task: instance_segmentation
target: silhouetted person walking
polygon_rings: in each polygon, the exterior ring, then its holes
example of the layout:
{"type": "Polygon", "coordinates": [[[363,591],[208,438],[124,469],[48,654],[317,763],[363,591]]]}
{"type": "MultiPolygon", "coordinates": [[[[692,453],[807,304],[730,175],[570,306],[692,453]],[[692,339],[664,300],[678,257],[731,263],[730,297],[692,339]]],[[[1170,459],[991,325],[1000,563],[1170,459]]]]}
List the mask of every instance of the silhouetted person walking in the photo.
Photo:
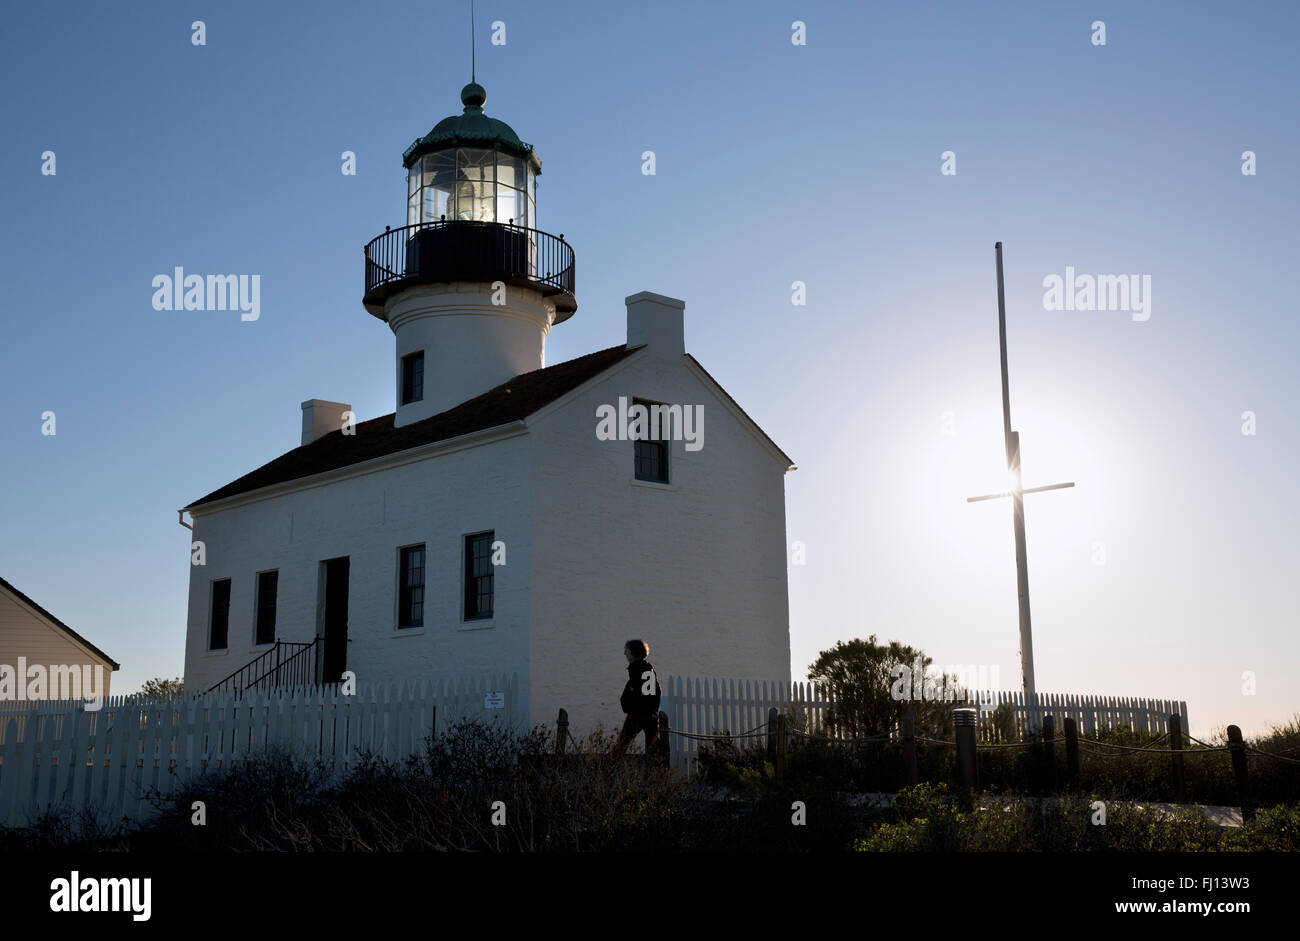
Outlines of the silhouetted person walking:
{"type": "Polygon", "coordinates": [[[645,740],[646,763],[654,761],[658,754],[658,718],[661,700],[661,690],[653,666],[648,660],[649,645],[639,639],[632,639],[625,644],[624,653],[628,663],[628,679],[620,699],[620,705],[627,716],[616,748],[616,754],[623,754],[639,732],[644,732],[645,740]]]}

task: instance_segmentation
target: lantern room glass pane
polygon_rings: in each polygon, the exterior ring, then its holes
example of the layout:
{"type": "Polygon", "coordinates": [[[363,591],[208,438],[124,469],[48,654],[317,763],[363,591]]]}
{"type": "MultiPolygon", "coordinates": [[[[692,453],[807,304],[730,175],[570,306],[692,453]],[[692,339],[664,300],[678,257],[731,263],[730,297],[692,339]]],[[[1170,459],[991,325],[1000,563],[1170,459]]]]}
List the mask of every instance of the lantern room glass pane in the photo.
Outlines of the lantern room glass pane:
{"type": "Polygon", "coordinates": [[[413,195],[420,189],[421,183],[421,164],[418,160],[408,171],[408,195],[413,195]]]}
{"type": "Polygon", "coordinates": [[[522,160],[505,154],[499,154],[497,166],[497,182],[502,185],[519,189],[524,188],[524,169],[522,160]]]}
{"type": "Polygon", "coordinates": [[[469,180],[460,180],[456,184],[449,203],[449,217],[461,221],[494,221],[493,192],[492,184],[469,180]]]}
{"type": "Polygon", "coordinates": [[[424,197],[423,206],[423,221],[429,222],[438,221],[448,214],[448,202],[451,192],[450,187],[426,186],[422,192],[424,197]]]}
{"type": "Polygon", "coordinates": [[[456,151],[455,183],[450,192],[448,217],[460,221],[495,221],[495,153],[489,150],[469,149],[463,148],[456,151]]]}
{"type": "Polygon", "coordinates": [[[527,224],[526,198],[522,190],[514,189],[498,184],[496,202],[496,222],[501,223],[513,224],[523,226],[527,224]]]}
{"type": "Polygon", "coordinates": [[[450,150],[428,154],[423,158],[424,174],[424,186],[440,185],[449,190],[451,182],[455,179],[455,152],[450,150]]]}
{"type": "Polygon", "coordinates": [[[490,182],[495,180],[495,152],[490,150],[470,149],[461,148],[456,153],[456,160],[457,178],[474,181],[485,181],[490,182]]]}

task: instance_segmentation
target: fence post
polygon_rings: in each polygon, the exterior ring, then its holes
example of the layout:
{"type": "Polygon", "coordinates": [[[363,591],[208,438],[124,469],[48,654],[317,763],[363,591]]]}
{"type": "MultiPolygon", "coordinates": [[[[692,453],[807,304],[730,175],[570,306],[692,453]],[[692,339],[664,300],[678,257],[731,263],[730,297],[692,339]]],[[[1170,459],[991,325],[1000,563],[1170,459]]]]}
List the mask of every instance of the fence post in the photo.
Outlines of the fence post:
{"type": "Polygon", "coordinates": [[[978,786],[975,736],[977,710],[963,707],[953,710],[957,756],[957,763],[962,793],[961,798],[963,803],[969,806],[973,793],[978,786]]]}
{"type": "Polygon", "coordinates": [[[1063,722],[1064,728],[1068,784],[1070,791],[1078,790],[1079,774],[1079,755],[1077,725],[1073,717],[1066,717],[1063,722]]]}
{"type": "Polygon", "coordinates": [[[901,724],[905,777],[908,786],[915,786],[918,782],[918,774],[915,729],[915,717],[914,710],[909,709],[902,719],[901,724]]]}
{"type": "Polygon", "coordinates": [[[1046,785],[1049,792],[1056,791],[1056,774],[1054,741],[1055,721],[1054,715],[1044,715],[1042,721],[1042,739],[1044,747],[1044,768],[1046,785]]]}
{"type": "Polygon", "coordinates": [[[776,751],[777,747],[776,742],[778,723],[778,709],[774,706],[768,709],[767,732],[766,759],[771,762],[775,762],[776,751]]]}
{"type": "Polygon", "coordinates": [[[670,728],[668,715],[664,711],[660,711],[657,716],[658,728],[658,736],[656,746],[658,757],[665,769],[671,766],[671,757],[669,739],[670,728]]]}
{"type": "Polygon", "coordinates": [[[1175,796],[1175,802],[1180,804],[1185,803],[1184,757],[1182,753],[1183,745],[1181,725],[1181,717],[1177,714],[1171,714],[1168,718],[1168,730],[1170,737],[1171,761],[1171,767],[1175,796]]]}
{"type": "Polygon", "coordinates": [[[1228,725],[1227,730],[1228,742],[1242,813],[1243,823],[1255,821],[1255,809],[1251,800],[1244,742],[1240,728],[1235,725],[1228,725]]]}
{"type": "Polygon", "coordinates": [[[556,734],[555,755],[563,755],[566,750],[566,744],[568,736],[568,717],[566,709],[560,707],[556,722],[556,734]]]}
{"type": "Polygon", "coordinates": [[[786,716],[782,713],[777,715],[776,727],[775,772],[777,780],[783,780],[784,772],[786,745],[785,739],[786,721],[786,716]]]}

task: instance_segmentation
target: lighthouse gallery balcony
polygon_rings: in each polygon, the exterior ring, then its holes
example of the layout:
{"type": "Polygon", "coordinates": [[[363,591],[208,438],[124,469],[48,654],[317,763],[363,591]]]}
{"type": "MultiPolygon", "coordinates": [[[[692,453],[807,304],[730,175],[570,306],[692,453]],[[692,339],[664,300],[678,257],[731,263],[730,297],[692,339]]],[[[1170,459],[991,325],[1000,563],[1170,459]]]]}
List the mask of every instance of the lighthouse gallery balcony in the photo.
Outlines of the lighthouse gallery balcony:
{"type": "Polygon", "coordinates": [[[515,286],[535,289],[554,300],[557,324],[576,312],[574,250],[562,237],[519,225],[492,222],[437,220],[385,231],[365,246],[365,286],[364,305],[371,314],[382,318],[386,299],[414,285],[460,281],[502,282],[515,286]]]}

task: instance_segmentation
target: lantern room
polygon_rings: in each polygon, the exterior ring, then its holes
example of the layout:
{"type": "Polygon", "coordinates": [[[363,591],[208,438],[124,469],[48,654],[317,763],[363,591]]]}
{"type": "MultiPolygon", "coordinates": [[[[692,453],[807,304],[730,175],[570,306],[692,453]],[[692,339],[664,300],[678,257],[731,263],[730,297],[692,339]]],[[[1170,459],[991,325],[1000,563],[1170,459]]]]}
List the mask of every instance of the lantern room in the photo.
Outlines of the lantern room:
{"type": "Polygon", "coordinates": [[[536,180],[542,164],[531,146],[523,143],[508,125],[483,113],[486,91],[475,82],[462,89],[463,114],[440,121],[428,135],[416,141],[404,156],[408,195],[407,224],[453,221],[490,222],[536,228],[536,180]]]}
{"type": "Polygon", "coordinates": [[[523,142],[509,125],[484,113],[485,89],[473,80],[461,90],[462,113],[444,119],[406,149],[402,160],[406,173],[406,225],[386,231],[366,245],[366,292],[362,303],[371,314],[387,321],[386,306],[408,287],[454,282],[504,283],[538,292],[554,310],[554,323],[567,319],[577,308],[574,292],[574,252],[564,239],[537,229],[536,187],[542,164],[533,147],[523,142]]]}

